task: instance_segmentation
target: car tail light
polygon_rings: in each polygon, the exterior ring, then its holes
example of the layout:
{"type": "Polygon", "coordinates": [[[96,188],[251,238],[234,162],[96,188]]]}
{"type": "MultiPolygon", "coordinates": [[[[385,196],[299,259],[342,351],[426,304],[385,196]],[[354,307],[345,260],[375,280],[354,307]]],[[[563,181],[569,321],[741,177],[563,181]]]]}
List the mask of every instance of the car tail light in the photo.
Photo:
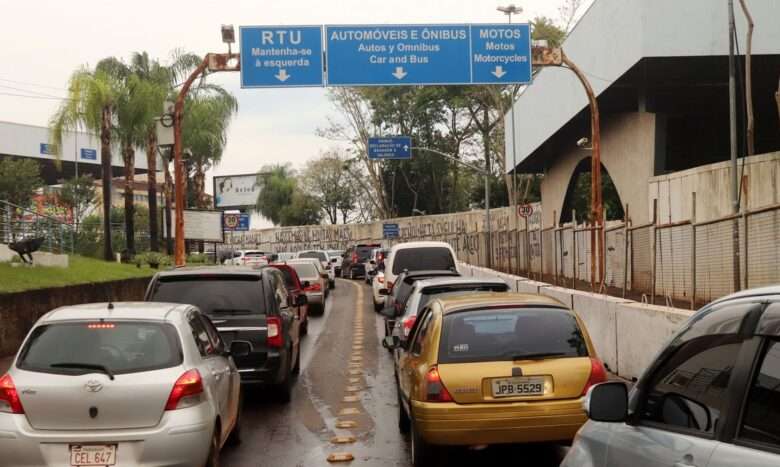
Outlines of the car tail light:
{"type": "Polygon", "coordinates": [[[408,338],[412,328],[414,325],[416,321],[416,316],[409,316],[411,317],[407,317],[402,320],[402,324],[404,336],[406,338],[408,338]]]}
{"type": "Polygon", "coordinates": [[[311,283],[309,286],[304,289],[305,291],[316,292],[321,291],[322,288],[320,283],[318,282],[314,282],[316,283],[311,283]]]}
{"type": "Polygon", "coordinates": [[[425,394],[426,393],[426,402],[453,402],[453,398],[447,390],[442,381],[437,367],[435,366],[428,371],[425,378],[426,386],[425,394]]]}
{"type": "Polygon", "coordinates": [[[175,410],[190,407],[196,405],[201,401],[201,397],[204,391],[201,375],[197,369],[191,369],[180,376],[174,385],[165,407],[166,411],[175,410]]]}
{"type": "Polygon", "coordinates": [[[591,365],[591,369],[589,377],[583,390],[582,395],[585,395],[587,392],[593,385],[607,381],[607,376],[605,368],[603,364],[599,359],[591,357],[590,359],[591,365]]]}
{"type": "Polygon", "coordinates": [[[283,346],[282,331],[282,325],[280,317],[267,317],[267,344],[269,347],[280,348],[283,346]]]}
{"type": "Polygon", "coordinates": [[[0,380],[0,412],[16,414],[24,414],[24,410],[14,383],[10,375],[6,374],[0,380]]]}
{"type": "Polygon", "coordinates": [[[392,281],[388,281],[387,283],[387,287],[388,293],[392,293],[394,285],[394,282],[392,281]]]}
{"type": "Polygon", "coordinates": [[[356,253],[353,253],[351,256],[351,262],[353,263],[357,263],[358,261],[358,257],[356,253]]]}
{"type": "Polygon", "coordinates": [[[377,280],[380,284],[384,283],[384,277],[380,276],[379,277],[378,275],[377,280]]]}

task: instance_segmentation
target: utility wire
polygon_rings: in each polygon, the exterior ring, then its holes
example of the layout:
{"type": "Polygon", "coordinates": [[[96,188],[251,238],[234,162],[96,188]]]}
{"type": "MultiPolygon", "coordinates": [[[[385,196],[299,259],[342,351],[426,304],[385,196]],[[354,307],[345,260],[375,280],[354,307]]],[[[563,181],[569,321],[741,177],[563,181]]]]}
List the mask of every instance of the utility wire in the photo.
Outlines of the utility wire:
{"type": "Polygon", "coordinates": [[[14,93],[0,92],[0,96],[6,96],[36,99],[56,100],[60,101],[64,100],[68,100],[67,98],[55,97],[35,95],[30,95],[18,94],[14,93]]]}
{"type": "Polygon", "coordinates": [[[62,99],[62,97],[47,93],[31,90],[20,88],[0,84],[0,88],[10,89],[16,91],[37,95],[54,98],[62,99]]]}
{"type": "Polygon", "coordinates": [[[39,84],[28,82],[13,80],[2,78],[0,78],[0,81],[21,85],[31,86],[36,87],[52,89],[54,90],[67,91],[67,89],[65,88],[51,86],[39,84]]]}

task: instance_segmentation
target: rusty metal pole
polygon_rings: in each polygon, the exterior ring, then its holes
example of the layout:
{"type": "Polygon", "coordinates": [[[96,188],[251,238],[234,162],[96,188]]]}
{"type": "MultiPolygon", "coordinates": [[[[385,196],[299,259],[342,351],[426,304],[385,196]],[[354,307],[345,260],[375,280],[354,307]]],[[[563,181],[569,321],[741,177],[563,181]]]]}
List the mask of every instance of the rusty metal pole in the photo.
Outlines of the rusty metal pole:
{"type": "Polygon", "coordinates": [[[598,103],[593,89],[584,73],[568,57],[562,50],[561,58],[564,65],[573,71],[580,81],[584,88],[588,98],[591,112],[592,149],[591,162],[591,218],[594,226],[591,232],[591,244],[597,243],[597,248],[591,248],[591,284],[604,282],[604,242],[603,237],[599,232],[604,229],[601,176],[600,133],[600,121],[598,103]],[[598,262],[598,280],[596,280],[596,266],[598,262]]]}
{"type": "Polygon", "coordinates": [[[175,231],[174,265],[178,267],[186,265],[184,230],[184,200],[185,196],[184,189],[184,165],[182,159],[182,125],[184,101],[194,81],[207,69],[211,71],[239,71],[238,60],[239,54],[228,53],[224,54],[208,53],[197,68],[193,71],[184,83],[176,98],[174,109],[174,169],[175,203],[176,220],[175,231]],[[236,60],[236,64],[230,65],[231,60],[236,60]]]}

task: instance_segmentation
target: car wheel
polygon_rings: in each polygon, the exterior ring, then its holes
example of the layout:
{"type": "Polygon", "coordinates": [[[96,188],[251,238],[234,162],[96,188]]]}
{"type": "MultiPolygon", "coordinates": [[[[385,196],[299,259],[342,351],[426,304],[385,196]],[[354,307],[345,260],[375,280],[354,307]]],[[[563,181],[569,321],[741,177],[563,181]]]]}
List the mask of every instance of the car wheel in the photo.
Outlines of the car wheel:
{"type": "Polygon", "coordinates": [[[402,402],[400,392],[400,388],[397,387],[398,393],[399,416],[398,425],[399,431],[404,434],[410,433],[410,426],[411,422],[402,402]]]}
{"type": "Polygon", "coordinates": [[[415,467],[424,467],[433,463],[435,457],[434,452],[434,447],[425,441],[421,436],[413,420],[410,420],[411,438],[411,449],[412,465],[415,467]]]}
{"type": "Polygon", "coordinates": [[[299,375],[301,370],[300,363],[301,365],[300,358],[301,358],[300,351],[300,345],[297,354],[295,363],[292,369],[292,374],[297,375],[299,375]]]}
{"type": "Polygon", "coordinates": [[[308,327],[309,323],[308,314],[307,315],[300,327],[300,336],[304,336],[308,334],[308,327]]]}
{"type": "Polygon", "coordinates": [[[213,432],[212,438],[210,442],[210,446],[207,460],[206,461],[205,467],[219,467],[220,463],[219,454],[220,449],[219,436],[219,427],[215,425],[213,432]]]}
{"type": "Polygon", "coordinates": [[[355,280],[356,279],[356,275],[355,274],[354,269],[350,269],[350,278],[351,280],[355,280]]]}
{"type": "Polygon", "coordinates": [[[329,282],[329,287],[332,289],[336,287],[336,283],[335,279],[329,282]]]}
{"type": "Polygon", "coordinates": [[[383,307],[383,304],[374,302],[374,309],[376,313],[380,312],[383,307]]]}
{"type": "Polygon", "coordinates": [[[242,440],[241,437],[242,415],[244,402],[243,404],[244,395],[242,391],[239,397],[238,411],[237,412],[235,425],[232,430],[228,438],[226,443],[231,446],[236,446],[240,445],[242,440]]]}
{"type": "Polygon", "coordinates": [[[292,393],[292,387],[293,383],[292,372],[291,364],[289,362],[285,372],[285,379],[280,383],[276,386],[275,390],[278,401],[283,404],[287,404],[291,401],[292,393]]]}

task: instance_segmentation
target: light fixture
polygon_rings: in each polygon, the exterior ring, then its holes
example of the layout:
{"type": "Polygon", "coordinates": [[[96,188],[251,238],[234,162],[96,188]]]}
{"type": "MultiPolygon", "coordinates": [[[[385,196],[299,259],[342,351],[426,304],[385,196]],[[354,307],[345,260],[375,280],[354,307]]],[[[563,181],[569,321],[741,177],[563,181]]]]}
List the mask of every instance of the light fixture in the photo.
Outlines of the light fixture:
{"type": "Polygon", "coordinates": [[[583,149],[591,149],[593,148],[589,145],[590,141],[589,138],[585,137],[578,139],[577,143],[577,146],[583,149]]]}
{"type": "Polygon", "coordinates": [[[232,49],[231,45],[235,42],[235,33],[233,25],[227,25],[223,24],[221,27],[222,42],[228,45],[228,53],[232,55],[232,49]]]}
{"type": "Polygon", "coordinates": [[[512,15],[516,15],[522,13],[523,11],[522,7],[518,7],[513,4],[503,7],[501,6],[497,7],[497,11],[499,11],[507,15],[511,24],[512,15]]]}

